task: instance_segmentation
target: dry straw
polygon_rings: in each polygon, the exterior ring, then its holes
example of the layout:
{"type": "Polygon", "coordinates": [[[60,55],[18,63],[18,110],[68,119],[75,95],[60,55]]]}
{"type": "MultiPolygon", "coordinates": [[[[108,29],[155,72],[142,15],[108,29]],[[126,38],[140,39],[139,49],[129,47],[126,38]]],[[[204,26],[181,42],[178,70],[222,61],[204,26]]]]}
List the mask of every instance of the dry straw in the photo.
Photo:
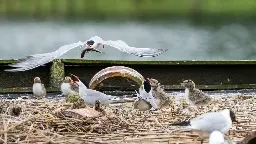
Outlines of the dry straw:
{"type": "MultiPolygon", "coordinates": [[[[164,109],[154,112],[140,112],[132,109],[131,104],[122,104],[111,106],[110,108],[102,107],[101,112],[93,116],[89,113],[87,113],[88,117],[82,118],[69,113],[72,117],[67,117],[63,111],[71,108],[73,104],[67,103],[63,100],[28,100],[20,99],[18,100],[1,100],[0,107],[1,114],[0,117],[0,143],[42,143],[53,144],[68,143],[72,144],[87,143],[127,143],[131,144],[144,143],[151,144],[164,143],[195,144],[201,142],[197,134],[188,132],[168,134],[168,131],[180,128],[173,126],[169,126],[169,124],[176,121],[184,120],[195,116],[191,114],[181,114],[183,105],[177,103],[172,114],[170,109],[164,109]]],[[[217,98],[218,103],[204,108],[199,112],[217,111],[226,108],[233,108],[236,113],[239,123],[234,125],[227,136],[234,141],[240,141],[250,132],[256,129],[256,98],[252,96],[232,96],[234,97],[217,98]]],[[[207,144],[207,140],[203,142],[207,144]]],[[[93,112],[90,108],[89,110],[93,112]]]]}

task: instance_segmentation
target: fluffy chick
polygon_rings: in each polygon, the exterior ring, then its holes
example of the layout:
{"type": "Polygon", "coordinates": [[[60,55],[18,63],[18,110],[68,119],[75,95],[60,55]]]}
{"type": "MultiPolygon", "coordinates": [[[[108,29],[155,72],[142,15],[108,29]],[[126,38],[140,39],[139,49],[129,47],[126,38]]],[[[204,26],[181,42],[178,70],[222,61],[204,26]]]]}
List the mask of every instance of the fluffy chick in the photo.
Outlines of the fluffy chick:
{"type": "Polygon", "coordinates": [[[46,95],[46,90],[44,86],[45,85],[41,83],[41,79],[39,77],[35,77],[34,79],[34,83],[32,89],[33,89],[33,93],[35,97],[41,99],[45,97],[46,95]]]}

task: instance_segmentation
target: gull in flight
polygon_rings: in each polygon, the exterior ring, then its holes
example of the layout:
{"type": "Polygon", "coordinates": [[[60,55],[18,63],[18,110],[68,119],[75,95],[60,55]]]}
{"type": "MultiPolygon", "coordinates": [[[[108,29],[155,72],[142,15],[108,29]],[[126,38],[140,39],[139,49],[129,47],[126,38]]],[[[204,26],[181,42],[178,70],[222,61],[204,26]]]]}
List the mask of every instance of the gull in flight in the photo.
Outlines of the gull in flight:
{"type": "Polygon", "coordinates": [[[21,59],[19,59],[17,63],[11,64],[8,66],[15,67],[14,69],[8,69],[4,71],[14,72],[30,70],[48,63],[61,56],[70,50],[77,48],[81,48],[85,46],[85,49],[81,52],[81,57],[84,57],[84,54],[89,52],[90,51],[95,51],[100,53],[104,53],[96,49],[101,45],[102,45],[104,49],[104,45],[107,45],[117,49],[123,52],[141,57],[155,57],[167,51],[167,49],[162,49],[144,48],[140,48],[132,47],[125,43],[124,41],[120,40],[106,40],[106,41],[102,39],[98,36],[95,36],[84,42],[79,41],[79,42],[67,45],[62,46],[54,52],[38,54],[31,55],[21,59]]]}

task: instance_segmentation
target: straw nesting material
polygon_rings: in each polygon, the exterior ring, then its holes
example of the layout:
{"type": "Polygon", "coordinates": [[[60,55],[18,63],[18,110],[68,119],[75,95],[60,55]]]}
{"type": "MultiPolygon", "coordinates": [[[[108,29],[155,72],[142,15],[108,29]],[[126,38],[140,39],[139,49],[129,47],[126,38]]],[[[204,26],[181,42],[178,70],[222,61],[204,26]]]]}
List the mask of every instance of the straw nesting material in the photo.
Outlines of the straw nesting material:
{"type": "MultiPolygon", "coordinates": [[[[200,143],[200,140],[197,134],[188,132],[168,134],[168,131],[180,128],[175,126],[169,126],[170,123],[194,117],[196,115],[188,114],[182,114],[183,106],[177,103],[174,110],[166,108],[155,112],[141,112],[134,110],[126,104],[120,104],[119,106],[103,107],[104,112],[100,112],[100,114],[85,118],[71,117],[64,116],[62,112],[67,109],[71,109],[72,104],[64,102],[65,100],[27,100],[20,99],[18,100],[2,100],[0,104],[1,108],[0,123],[0,143],[83,143],[127,143],[131,144],[144,143],[189,143],[193,144],[200,143]],[[12,113],[13,107],[18,108],[19,106],[22,110],[18,116],[12,113]]],[[[230,132],[227,136],[231,139],[237,141],[241,140],[250,132],[256,129],[256,100],[255,96],[249,96],[245,97],[237,96],[231,97],[223,97],[217,99],[218,103],[205,107],[199,111],[202,113],[212,111],[217,111],[226,108],[232,108],[236,113],[239,124],[234,124],[230,132]]],[[[203,142],[207,144],[207,140],[203,142]]]]}

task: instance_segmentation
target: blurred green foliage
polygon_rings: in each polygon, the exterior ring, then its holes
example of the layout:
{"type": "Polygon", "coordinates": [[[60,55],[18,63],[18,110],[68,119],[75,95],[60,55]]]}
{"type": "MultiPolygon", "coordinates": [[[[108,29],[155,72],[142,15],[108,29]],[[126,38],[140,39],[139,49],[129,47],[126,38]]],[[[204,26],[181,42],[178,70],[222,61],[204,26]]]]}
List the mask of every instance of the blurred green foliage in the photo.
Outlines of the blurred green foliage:
{"type": "Polygon", "coordinates": [[[174,16],[190,16],[194,14],[200,15],[211,16],[236,16],[256,16],[256,0],[0,0],[0,15],[7,16],[18,16],[33,17],[37,18],[42,17],[52,17],[57,18],[61,17],[74,18],[119,18],[136,17],[159,18],[166,18],[174,16]]]}

